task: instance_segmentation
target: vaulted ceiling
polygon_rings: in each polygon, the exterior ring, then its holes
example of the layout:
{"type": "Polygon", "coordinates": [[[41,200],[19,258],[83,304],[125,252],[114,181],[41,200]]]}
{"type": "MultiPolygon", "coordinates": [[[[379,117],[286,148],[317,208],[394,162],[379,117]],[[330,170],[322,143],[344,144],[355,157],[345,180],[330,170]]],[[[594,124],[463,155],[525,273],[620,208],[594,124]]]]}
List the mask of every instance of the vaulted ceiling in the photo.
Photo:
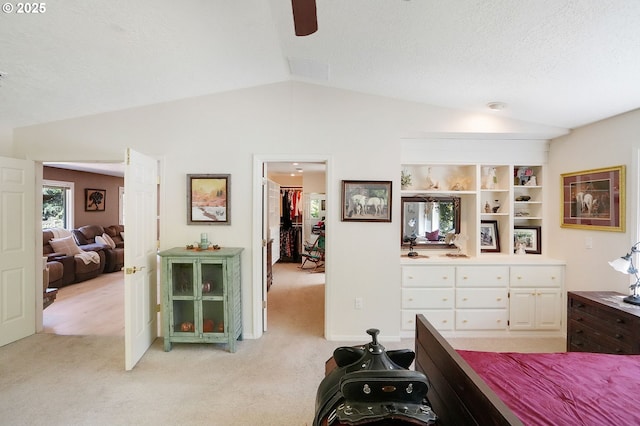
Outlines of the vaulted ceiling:
{"type": "Polygon", "coordinates": [[[497,101],[508,104],[501,114],[514,119],[556,127],[573,128],[640,107],[640,0],[547,0],[525,1],[503,0],[317,0],[318,32],[306,37],[295,37],[289,0],[199,0],[179,1],[157,0],[69,0],[45,3],[46,11],[36,14],[0,13],[0,128],[6,129],[289,80],[295,80],[467,111],[485,112],[487,103],[497,101]]]}

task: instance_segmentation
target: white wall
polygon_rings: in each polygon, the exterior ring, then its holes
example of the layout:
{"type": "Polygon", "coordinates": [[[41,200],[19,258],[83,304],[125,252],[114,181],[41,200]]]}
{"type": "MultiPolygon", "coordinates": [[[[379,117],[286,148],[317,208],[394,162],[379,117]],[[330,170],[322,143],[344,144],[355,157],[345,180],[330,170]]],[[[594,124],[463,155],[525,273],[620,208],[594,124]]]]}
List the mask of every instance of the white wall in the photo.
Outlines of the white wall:
{"type": "Polygon", "coordinates": [[[243,316],[246,338],[260,333],[254,329],[253,303],[261,298],[261,283],[253,283],[253,254],[252,213],[253,209],[252,194],[258,179],[253,175],[253,156],[264,154],[308,154],[329,155],[331,172],[328,184],[327,226],[331,231],[327,249],[327,338],[334,340],[362,340],[366,328],[377,327],[385,339],[398,338],[400,325],[399,206],[401,137],[426,133],[469,132],[538,135],[559,130],[488,116],[484,116],[294,82],[287,82],[242,90],[16,129],[14,133],[13,156],[37,160],[56,161],[84,160],[121,161],[126,147],[163,159],[161,202],[161,249],[180,246],[197,239],[200,232],[209,232],[211,241],[219,245],[245,247],[242,270],[243,316]],[[231,173],[231,226],[186,226],[186,177],[187,173],[231,173]],[[357,223],[340,221],[339,197],[342,179],[392,180],[393,190],[392,223],[357,223]],[[354,297],[363,297],[363,310],[354,310],[354,297]]]}
{"type": "Polygon", "coordinates": [[[550,199],[554,201],[546,212],[547,222],[552,226],[548,247],[552,256],[566,259],[566,290],[607,290],[628,293],[628,277],[613,270],[607,262],[628,252],[631,245],[638,241],[637,220],[638,208],[637,157],[640,146],[640,110],[628,113],[576,129],[570,134],[551,141],[549,157],[549,174],[554,184],[550,186],[550,199]],[[626,165],[626,233],[561,228],[560,207],[560,174],[619,165],[626,165]],[[586,248],[586,239],[593,240],[593,249],[586,248]]]}

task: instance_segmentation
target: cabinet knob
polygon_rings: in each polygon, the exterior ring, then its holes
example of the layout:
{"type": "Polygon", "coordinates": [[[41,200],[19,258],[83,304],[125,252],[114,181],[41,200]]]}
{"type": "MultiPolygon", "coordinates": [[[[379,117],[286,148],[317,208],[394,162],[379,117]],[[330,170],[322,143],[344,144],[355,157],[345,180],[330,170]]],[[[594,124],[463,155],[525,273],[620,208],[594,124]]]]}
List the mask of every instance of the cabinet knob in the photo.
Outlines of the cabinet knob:
{"type": "Polygon", "coordinates": [[[441,299],[444,301],[447,301],[449,299],[445,297],[446,298],[441,299]]]}
{"type": "Polygon", "coordinates": [[[413,298],[408,298],[408,301],[413,301],[413,298]]]}
{"type": "Polygon", "coordinates": [[[410,275],[406,278],[410,279],[414,279],[414,277],[410,275]]]}
{"type": "Polygon", "coordinates": [[[468,300],[468,299],[466,297],[461,300],[466,301],[468,300]]]}
{"type": "Polygon", "coordinates": [[[499,319],[495,322],[500,323],[501,323],[501,320],[499,319]]]}
{"type": "Polygon", "coordinates": [[[624,321],[624,320],[620,318],[617,318],[616,321],[616,323],[620,324],[625,322],[624,321]]]}
{"type": "Polygon", "coordinates": [[[465,323],[469,322],[466,320],[461,321],[464,323],[465,323]]]}
{"type": "Polygon", "coordinates": [[[521,276],[517,276],[517,279],[520,280],[523,278],[521,276]]]}
{"type": "Polygon", "coordinates": [[[502,278],[502,276],[497,276],[496,278],[497,280],[501,280],[502,278]]]}
{"type": "Polygon", "coordinates": [[[534,296],[537,294],[534,292],[532,292],[531,295],[534,296]]]}
{"type": "Polygon", "coordinates": [[[446,320],[442,320],[442,323],[445,324],[449,321],[445,319],[446,320]]]}
{"type": "Polygon", "coordinates": [[[467,280],[468,278],[469,277],[465,276],[464,275],[463,280],[467,280]]]}
{"type": "Polygon", "coordinates": [[[574,332],[577,334],[582,334],[583,332],[583,330],[579,329],[574,332]]]}
{"type": "Polygon", "coordinates": [[[551,276],[551,280],[555,280],[557,278],[555,276],[551,276]]]}
{"type": "Polygon", "coordinates": [[[617,333],[615,336],[615,338],[620,339],[624,338],[623,337],[621,334],[617,333]]]}
{"type": "Polygon", "coordinates": [[[448,278],[448,276],[443,276],[442,278],[443,280],[447,280],[448,278]]]}
{"type": "Polygon", "coordinates": [[[501,301],[502,299],[503,298],[500,297],[496,298],[496,301],[501,301]]]}

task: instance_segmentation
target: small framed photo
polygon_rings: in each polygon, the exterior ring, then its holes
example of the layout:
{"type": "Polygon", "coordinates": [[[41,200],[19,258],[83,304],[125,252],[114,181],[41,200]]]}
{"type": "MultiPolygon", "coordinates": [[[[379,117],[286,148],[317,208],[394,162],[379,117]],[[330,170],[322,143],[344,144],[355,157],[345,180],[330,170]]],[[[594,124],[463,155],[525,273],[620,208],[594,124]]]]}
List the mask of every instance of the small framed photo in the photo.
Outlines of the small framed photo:
{"type": "Polygon", "coordinates": [[[85,211],[105,211],[106,203],[106,190],[102,189],[95,189],[85,188],[85,211]]]}
{"type": "Polygon", "coordinates": [[[342,180],[342,208],[341,221],[376,222],[391,222],[392,181],[376,181],[342,180]]]}
{"type": "Polygon", "coordinates": [[[514,226],[514,253],[522,253],[541,254],[541,226],[514,226]]]}
{"type": "Polygon", "coordinates": [[[187,224],[192,225],[230,225],[230,174],[187,174],[187,224]]]}
{"type": "Polygon", "coordinates": [[[498,222],[495,220],[482,220],[480,227],[480,240],[481,252],[500,252],[500,243],[498,227],[498,222]]]}
{"type": "Polygon", "coordinates": [[[561,174],[562,188],[561,227],[606,231],[625,232],[625,165],[561,174]]]}

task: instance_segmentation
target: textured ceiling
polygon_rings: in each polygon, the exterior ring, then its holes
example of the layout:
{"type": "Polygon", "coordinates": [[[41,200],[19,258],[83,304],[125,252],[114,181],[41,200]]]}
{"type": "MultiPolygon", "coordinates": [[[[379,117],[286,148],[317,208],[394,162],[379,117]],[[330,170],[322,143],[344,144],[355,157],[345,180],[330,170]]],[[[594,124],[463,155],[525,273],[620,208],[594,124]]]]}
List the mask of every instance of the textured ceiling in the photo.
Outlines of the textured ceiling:
{"type": "Polygon", "coordinates": [[[46,3],[45,14],[0,13],[0,73],[7,74],[0,81],[0,127],[5,129],[294,79],[362,92],[470,111],[485,111],[488,101],[507,102],[506,117],[557,127],[573,128],[640,107],[640,0],[547,0],[525,1],[503,0],[317,0],[319,32],[307,37],[294,37],[289,0],[193,0],[186,2],[162,0],[69,0],[46,3]]]}

